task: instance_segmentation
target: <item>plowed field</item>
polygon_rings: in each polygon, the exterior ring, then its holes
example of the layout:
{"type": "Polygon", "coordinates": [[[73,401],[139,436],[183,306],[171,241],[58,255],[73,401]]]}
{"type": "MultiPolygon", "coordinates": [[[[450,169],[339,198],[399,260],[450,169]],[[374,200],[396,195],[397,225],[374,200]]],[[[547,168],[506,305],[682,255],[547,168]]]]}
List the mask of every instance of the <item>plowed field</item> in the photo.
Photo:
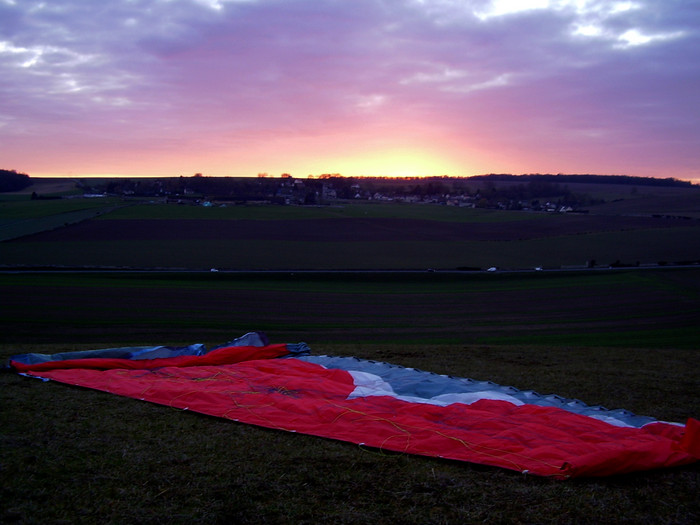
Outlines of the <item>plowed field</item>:
{"type": "Polygon", "coordinates": [[[116,241],[135,240],[253,240],[319,242],[350,242],[367,241],[371,242],[422,241],[511,241],[596,233],[628,231],[648,229],[697,227],[697,221],[681,219],[641,217],[572,215],[544,218],[540,215],[533,215],[533,219],[510,222],[482,222],[472,223],[393,218],[377,218],[359,219],[353,218],[301,219],[291,221],[271,220],[207,220],[187,219],[155,220],[128,219],[114,220],[92,220],[19,239],[13,242],[99,241],[108,239],[116,241]]]}
{"type": "Polygon", "coordinates": [[[301,209],[297,215],[284,207],[253,210],[251,214],[264,212],[270,217],[298,216],[290,219],[221,218],[230,215],[240,215],[242,211],[175,206],[155,208],[138,207],[31,235],[0,243],[0,265],[45,266],[218,269],[251,270],[425,269],[486,268],[494,266],[510,269],[541,267],[584,266],[591,259],[604,266],[615,262],[648,264],[700,260],[700,221],[676,218],[527,213],[463,210],[450,211],[445,207],[392,208],[379,205],[371,209],[368,217],[332,217],[330,211],[321,209],[301,209]],[[137,215],[159,212],[178,213],[187,217],[148,218],[137,215]],[[392,210],[417,216],[375,216],[392,210]]]}

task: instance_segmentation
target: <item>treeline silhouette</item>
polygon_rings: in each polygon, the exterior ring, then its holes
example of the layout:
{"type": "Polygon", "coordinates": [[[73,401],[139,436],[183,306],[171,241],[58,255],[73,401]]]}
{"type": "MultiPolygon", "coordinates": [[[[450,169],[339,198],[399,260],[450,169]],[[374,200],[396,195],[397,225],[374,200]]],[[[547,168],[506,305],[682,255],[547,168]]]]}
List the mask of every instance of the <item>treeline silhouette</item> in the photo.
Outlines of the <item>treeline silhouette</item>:
{"type": "Polygon", "coordinates": [[[524,182],[532,180],[536,180],[559,183],[580,183],[607,184],[643,186],[670,187],[689,187],[693,184],[688,181],[683,181],[672,177],[666,178],[642,177],[623,175],[567,174],[524,174],[520,175],[504,174],[490,174],[468,177],[473,180],[482,180],[518,182],[524,182]]]}
{"type": "Polygon", "coordinates": [[[30,177],[26,174],[11,170],[0,169],[0,192],[9,192],[22,190],[32,184],[30,177]]]}

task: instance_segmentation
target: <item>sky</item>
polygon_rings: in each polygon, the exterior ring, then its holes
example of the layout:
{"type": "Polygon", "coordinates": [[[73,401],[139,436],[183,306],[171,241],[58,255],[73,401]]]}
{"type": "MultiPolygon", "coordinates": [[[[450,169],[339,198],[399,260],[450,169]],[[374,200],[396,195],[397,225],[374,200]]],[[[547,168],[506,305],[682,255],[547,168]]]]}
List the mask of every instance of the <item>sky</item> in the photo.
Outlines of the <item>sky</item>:
{"type": "Polygon", "coordinates": [[[246,176],[290,174],[296,178],[335,172],[348,176],[466,176],[489,173],[594,173],[700,180],[700,0],[45,0],[0,0],[0,166],[38,177],[141,176],[246,176]]]}

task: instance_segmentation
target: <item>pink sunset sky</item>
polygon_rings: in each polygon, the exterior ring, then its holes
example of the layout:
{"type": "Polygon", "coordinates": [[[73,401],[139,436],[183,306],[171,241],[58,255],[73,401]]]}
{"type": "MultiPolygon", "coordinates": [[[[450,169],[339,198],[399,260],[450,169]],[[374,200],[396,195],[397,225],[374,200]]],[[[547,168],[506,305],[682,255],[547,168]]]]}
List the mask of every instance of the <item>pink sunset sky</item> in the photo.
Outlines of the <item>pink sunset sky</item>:
{"type": "Polygon", "coordinates": [[[0,167],[39,176],[189,176],[197,172],[212,176],[250,176],[289,173],[296,177],[321,174],[409,176],[434,175],[466,176],[487,173],[593,173],[700,179],[700,2],[673,0],[141,0],[0,0],[0,167]]]}

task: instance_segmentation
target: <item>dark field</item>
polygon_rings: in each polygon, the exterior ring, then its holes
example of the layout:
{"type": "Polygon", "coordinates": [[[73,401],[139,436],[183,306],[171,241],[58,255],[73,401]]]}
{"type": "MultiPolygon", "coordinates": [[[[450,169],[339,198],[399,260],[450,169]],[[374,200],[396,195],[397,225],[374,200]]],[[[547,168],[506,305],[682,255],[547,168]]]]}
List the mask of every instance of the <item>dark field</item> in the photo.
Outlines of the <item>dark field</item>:
{"type": "Polygon", "coordinates": [[[197,219],[168,219],[160,220],[134,219],[86,221],[68,228],[38,234],[15,242],[54,242],[67,241],[90,242],[108,239],[115,241],[142,240],[185,240],[189,239],[242,241],[246,240],[277,241],[291,240],[305,242],[356,242],[430,241],[439,242],[462,241],[511,241],[585,234],[656,229],[698,228],[697,221],[684,219],[643,217],[567,215],[552,219],[534,214],[530,217],[512,222],[453,222],[398,218],[340,218],[281,220],[212,219],[204,221],[197,219]]]}
{"type": "Polygon", "coordinates": [[[555,268],[586,265],[590,260],[599,265],[672,263],[700,260],[700,220],[674,216],[529,213],[460,208],[434,205],[360,204],[321,207],[249,206],[212,207],[122,203],[106,200],[98,207],[94,199],[85,204],[89,209],[68,212],[65,206],[78,204],[64,201],[28,202],[0,202],[0,239],[0,265],[31,267],[102,267],[260,270],[417,269],[498,268],[517,269],[538,267],[555,268]]]}

